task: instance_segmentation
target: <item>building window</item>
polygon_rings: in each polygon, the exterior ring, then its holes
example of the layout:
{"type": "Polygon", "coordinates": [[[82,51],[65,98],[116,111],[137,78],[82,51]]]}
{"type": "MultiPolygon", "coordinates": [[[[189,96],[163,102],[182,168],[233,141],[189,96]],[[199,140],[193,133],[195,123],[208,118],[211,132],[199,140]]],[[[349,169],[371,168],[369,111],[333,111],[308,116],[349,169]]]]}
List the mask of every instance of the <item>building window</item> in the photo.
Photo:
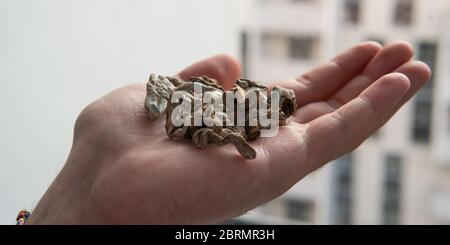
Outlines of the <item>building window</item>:
{"type": "Polygon", "coordinates": [[[360,22],[361,2],[360,0],[345,0],[344,5],[344,19],[346,23],[353,24],[357,24],[360,22]]]}
{"type": "Polygon", "coordinates": [[[413,135],[415,143],[429,143],[430,139],[431,129],[431,123],[432,105],[430,100],[426,98],[421,98],[425,96],[418,96],[415,102],[414,113],[414,120],[413,135]]]}
{"type": "Polygon", "coordinates": [[[394,16],[394,21],[396,25],[403,26],[408,26],[412,24],[413,18],[413,12],[414,8],[412,0],[397,0],[395,7],[394,16]]]}
{"type": "MultiPolygon", "coordinates": [[[[432,76],[431,80],[420,90],[415,98],[414,105],[414,118],[413,123],[412,134],[414,142],[419,143],[429,143],[431,134],[433,99],[434,76],[432,76]]],[[[418,59],[428,64],[433,71],[436,65],[435,62],[436,62],[437,46],[435,43],[428,42],[424,42],[419,44],[418,49],[418,59]]]]}
{"type": "Polygon", "coordinates": [[[401,156],[390,154],[386,156],[384,168],[385,166],[384,174],[382,208],[383,220],[383,224],[392,225],[400,224],[401,212],[401,183],[402,179],[401,156]]]}
{"type": "MultiPolygon", "coordinates": [[[[418,59],[424,62],[434,71],[436,66],[436,62],[438,46],[437,46],[436,42],[426,41],[424,42],[420,42],[418,46],[418,59]]],[[[432,88],[434,84],[434,75],[429,82],[424,86],[427,88],[432,88]]]]}
{"type": "Polygon", "coordinates": [[[332,178],[332,198],[333,202],[332,221],[333,224],[337,224],[346,225],[351,224],[352,220],[352,200],[353,178],[353,158],[351,154],[349,154],[337,160],[334,166],[332,178]]]}
{"type": "Polygon", "coordinates": [[[291,38],[290,39],[290,57],[294,59],[309,60],[314,59],[316,58],[317,46],[317,42],[315,38],[309,37],[293,37],[291,38]]]}
{"type": "Polygon", "coordinates": [[[274,59],[285,59],[289,58],[297,60],[313,60],[318,57],[319,49],[319,42],[317,38],[313,37],[298,37],[290,36],[279,34],[264,34],[262,38],[262,53],[264,57],[274,59]]]}
{"type": "Polygon", "coordinates": [[[248,57],[248,34],[246,31],[242,31],[240,37],[240,52],[242,68],[242,76],[244,77],[248,77],[248,64],[249,66],[248,57]]]}
{"type": "Polygon", "coordinates": [[[304,200],[296,199],[288,199],[285,201],[286,207],[286,215],[288,218],[297,220],[305,222],[312,223],[314,222],[314,206],[313,202],[304,200]]]}

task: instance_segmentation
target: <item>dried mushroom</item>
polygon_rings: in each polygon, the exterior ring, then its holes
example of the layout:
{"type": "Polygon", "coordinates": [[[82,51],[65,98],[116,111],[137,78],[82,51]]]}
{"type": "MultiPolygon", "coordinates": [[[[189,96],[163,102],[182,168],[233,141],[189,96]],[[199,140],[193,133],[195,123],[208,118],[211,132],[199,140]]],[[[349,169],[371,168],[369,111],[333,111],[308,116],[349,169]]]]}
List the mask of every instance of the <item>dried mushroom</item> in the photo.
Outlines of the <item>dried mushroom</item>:
{"type": "Polygon", "coordinates": [[[216,80],[206,77],[194,77],[186,81],[173,77],[156,75],[152,74],[147,85],[147,96],[145,100],[145,108],[150,119],[154,120],[165,114],[166,118],[165,128],[169,138],[176,141],[190,139],[198,148],[204,148],[209,144],[223,145],[233,144],[241,155],[247,159],[255,159],[256,151],[247,143],[260,137],[262,131],[270,126],[263,126],[260,110],[265,110],[268,119],[277,119],[277,125],[285,125],[287,119],[297,110],[294,91],[275,86],[269,95],[267,88],[259,83],[245,79],[237,80],[235,86],[229,91],[225,91],[216,80]],[[277,103],[273,103],[275,91],[277,95],[277,103]],[[274,114],[278,118],[270,118],[274,114]]]}

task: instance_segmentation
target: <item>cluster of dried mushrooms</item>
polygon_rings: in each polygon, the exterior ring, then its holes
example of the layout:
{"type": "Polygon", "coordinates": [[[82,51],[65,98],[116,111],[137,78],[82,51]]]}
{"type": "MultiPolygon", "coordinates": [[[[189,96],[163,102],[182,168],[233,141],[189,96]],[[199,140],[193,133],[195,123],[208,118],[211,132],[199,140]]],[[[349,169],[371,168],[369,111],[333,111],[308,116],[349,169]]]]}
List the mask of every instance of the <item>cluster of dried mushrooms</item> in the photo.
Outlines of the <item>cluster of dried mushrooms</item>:
{"type": "MultiPolygon", "coordinates": [[[[271,115],[271,94],[268,95],[267,88],[259,83],[245,79],[237,80],[235,86],[229,91],[225,91],[216,80],[206,77],[193,77],[186,82],[176,77],[164,76],[152,74],[147,85],[147,95],[145,101],[145,108],[149,118],[153,121],[166,113],[166,122],[165,126],[168,137],[173,140],[178,141],[186,139],[190,139],[198,148],[204,148],[209,144],[224,145],[229,144],[233,144],[241,155],[247,159],[254,159],[256,156],[256,152],[247,142],[259,138],[263,129],[259,121],[252,123],[250,121],[252,110],[258,110],[258,106],[252,106],[248,99],[250,94],[257,94],[258,97],[263,96],[267,103],[268,115],[271,115]],[[180,115],[172,115],[176,107],[181,105],[184,101],[189,101],[192,105],[191,109],[190,125],[174,125],[172,118],[180,115]],[[205,103],[202,96],[196,107],[194,102],[198,98],[193,90],[196,86],[201,88],[202,92],[208,92],[209,96],[216,100],[221,100],[222,106],[219,110],[215,107],[217,103],[205,103]],[[202,114],[208,111],[215,115],[213,121],[220,117],[220,123],[216,122],[211,124],[202,120],[199,125],[194,123],[195,114],[198,113],[202,114]],[[240,95],[241,101],[239,99],[233,100],[232,111],[235,114],[230,117],[226,108],[231,105],[227,102],[225,94],[231,92],[240,95]],[[245,113],[245,125],[235,127],[238,114],[238,109],[240,102],[245,113]],[[171,103],[173,94],[179,91],[184,91],[182,99],[175,103],[171,103]]],[[[271,90],[279,92],[278,114],[279,124],[281,126],[286,124],[286,120],[296,111],[296,104],[294,91],[278,87],[275,87],[271,90]]]]}

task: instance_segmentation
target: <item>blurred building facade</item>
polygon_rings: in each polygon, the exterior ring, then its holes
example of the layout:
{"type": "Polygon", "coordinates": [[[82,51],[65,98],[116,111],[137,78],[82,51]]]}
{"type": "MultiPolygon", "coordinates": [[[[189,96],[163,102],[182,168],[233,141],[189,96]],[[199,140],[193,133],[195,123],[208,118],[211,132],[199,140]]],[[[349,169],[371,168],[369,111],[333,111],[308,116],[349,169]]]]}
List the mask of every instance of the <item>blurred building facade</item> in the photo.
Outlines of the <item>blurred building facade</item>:
{"type": "Polygon", "coordinates": [[[385,44],[397,40],[406,40],[416,47],[416,58],[425,62],[433,69],[433,78],[419,94],[396,115],[394,119],[354,152],[337,160],[307,177],[281,197],[239,218],[238,222],[250,223],[317,224],[450,224],[450,35],[448,31],[450,24],[450,0],[335,0],[253,0],[242,3],[241,57],[246,76],[263,81],[272,81],[295,76],[331,58],[337,53],[361,41],[372,40],[385,44]]]}

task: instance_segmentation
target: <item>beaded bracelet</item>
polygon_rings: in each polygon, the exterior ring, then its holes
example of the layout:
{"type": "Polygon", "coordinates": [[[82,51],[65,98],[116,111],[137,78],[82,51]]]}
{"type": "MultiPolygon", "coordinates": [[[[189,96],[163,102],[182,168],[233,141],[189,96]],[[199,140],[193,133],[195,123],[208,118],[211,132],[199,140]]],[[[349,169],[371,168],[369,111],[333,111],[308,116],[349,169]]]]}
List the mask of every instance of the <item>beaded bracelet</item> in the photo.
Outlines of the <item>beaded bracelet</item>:
{"type": "Polygon", "coordinates": [[[17,222],[16,225],[25,225],[29,218],[30,218],[31,214],[31,213],[26,210],[21,210],[18,215],[16,219],[17,222]]]}

